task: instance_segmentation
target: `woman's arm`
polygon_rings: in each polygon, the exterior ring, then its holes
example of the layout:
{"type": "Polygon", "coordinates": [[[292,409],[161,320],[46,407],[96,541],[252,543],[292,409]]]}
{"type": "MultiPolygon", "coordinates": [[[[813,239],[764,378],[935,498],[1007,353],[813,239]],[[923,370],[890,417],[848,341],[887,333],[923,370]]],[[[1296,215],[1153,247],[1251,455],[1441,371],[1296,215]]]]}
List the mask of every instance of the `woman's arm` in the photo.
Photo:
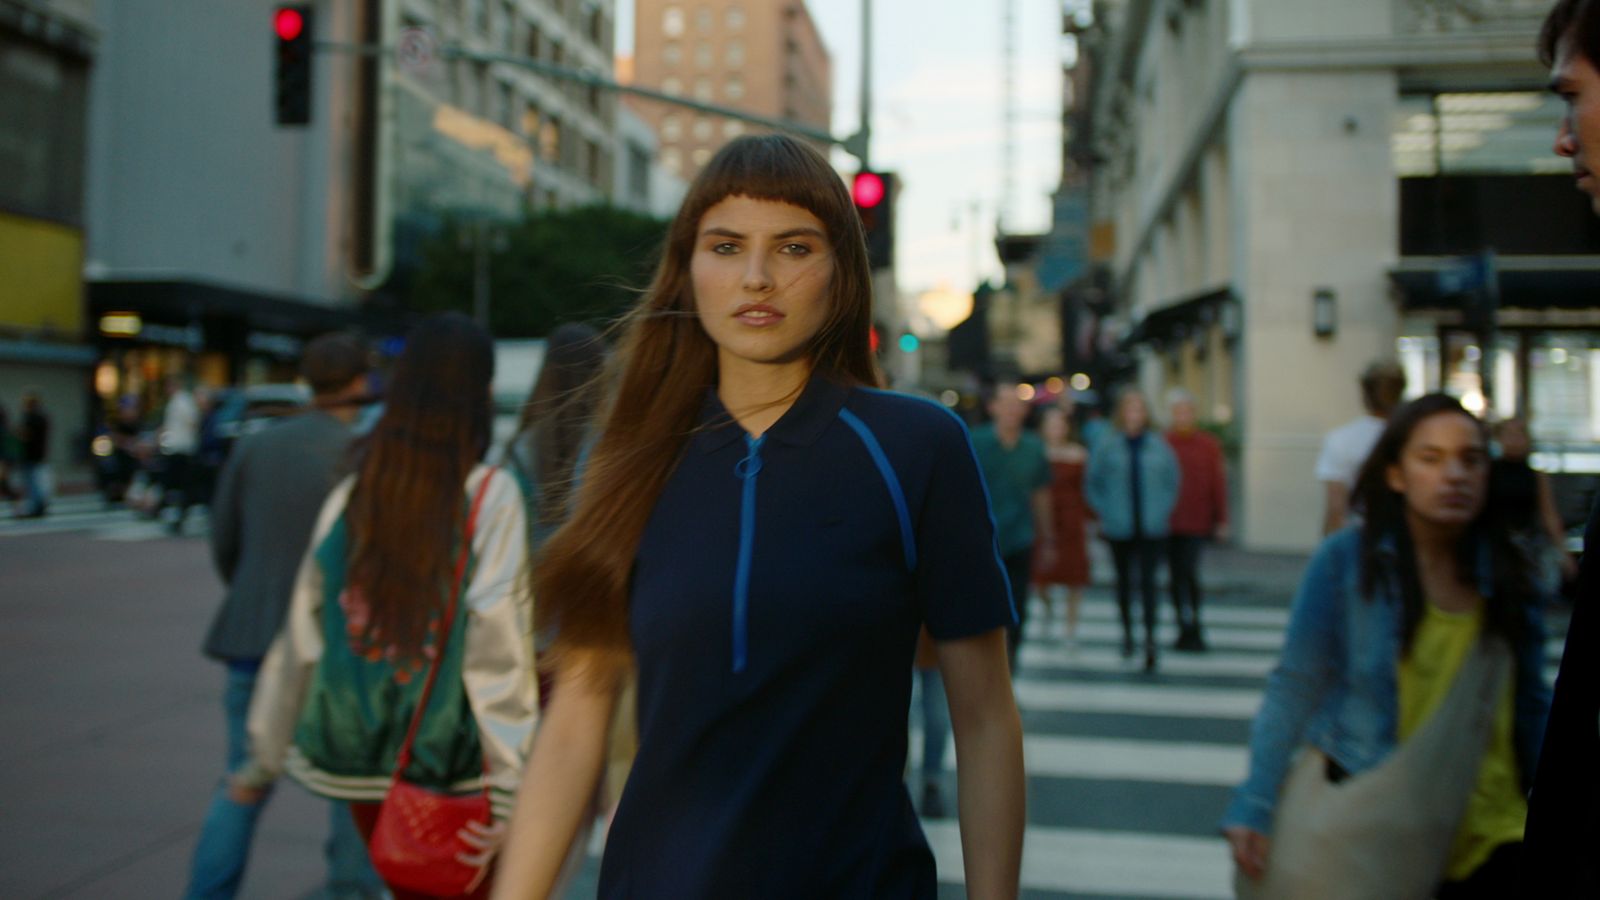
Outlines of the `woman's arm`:
{"type": "Polygon", "coordinates": [[[956,746],[960,828],[968,896],[976,900],[1014,900],[1018,894],[1025,812],[1025,780],[1020,718],[1015,704],[1007,661],[1003,628],[973,637],[937,643],[940,670],[946,688],[956,746]]]}
{"type": "Polygon", "coordinates": [[[601,666],[597,658],[580,650],[568,650],[557,668],[550,704],[545,712],[517,797],[510,829],[495,878],[492,896],[496,900],[543,900],[551,895],[576,837],[587,818],[605,762],[606,737],[620,679],[601,666]]]}
{"type": "Polygon", "coordinates": [[[465,642],[462,680],[480,736],[495,820],[508,820],[538,716],[537,692],[532,643],[532,601],[526,580],[527,544],[522,495],[510,474],[494,472],[478,490],[486,491],[473,532],[472,547],[474,561],[470,585],[464,585],[465,642]]]}

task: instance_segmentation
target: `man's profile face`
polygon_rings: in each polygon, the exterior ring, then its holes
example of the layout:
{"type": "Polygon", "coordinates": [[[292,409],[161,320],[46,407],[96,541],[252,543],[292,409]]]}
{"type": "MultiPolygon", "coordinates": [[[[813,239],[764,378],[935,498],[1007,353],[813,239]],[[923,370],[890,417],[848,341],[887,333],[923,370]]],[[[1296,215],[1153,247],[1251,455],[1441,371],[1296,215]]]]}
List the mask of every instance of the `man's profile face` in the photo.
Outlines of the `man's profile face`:
{"type": "Polygon", "coordinates": [[[1561,121],[1553,150],[1556,154],[1572,161],[1578,189],[1589,195],[1593,211],[1600,216],[1600,70],[1569,41],[1564,40],[1552,67],[1550,87],[1566,103],[1566,111],[1561,121]]]}

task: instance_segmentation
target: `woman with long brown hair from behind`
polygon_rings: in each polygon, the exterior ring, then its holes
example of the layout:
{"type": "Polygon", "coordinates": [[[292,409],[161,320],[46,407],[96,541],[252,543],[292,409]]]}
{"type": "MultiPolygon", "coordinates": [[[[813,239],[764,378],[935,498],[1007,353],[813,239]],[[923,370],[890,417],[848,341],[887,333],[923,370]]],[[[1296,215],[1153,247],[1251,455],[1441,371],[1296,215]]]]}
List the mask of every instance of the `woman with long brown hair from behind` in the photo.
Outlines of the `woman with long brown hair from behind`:
{"type": "MultiPolygon", "coordinates": [[[[488,444],[493,347],[488,334],[464,315],[443,313],[415,327],[396,365],[382,417],[362,444],[356,474],[337,486],[324,505],[296,584],[284,630],[267,653],[250,712],[251,759],[233,780],[240,798],[258,796],[284,770],[315,794],[349,802],[364,837],[371,832],[433,666],[439,670],[412,742],[404,780],[445,793],[488,793],[494,820],[506,819],[538,714],[531,636],[531,599],[524,583],[527,552],[522,498],[512,476],[479,463],[488,444]]],[[[484,825],[461,833],[461,851],[486,872],[500,830],[484,825]]],[[[390,886],[396,898],[424,896],[390,886]]]]}
{"type": "Polygon", "coordinates": [[[610,830],[600,878],[600,897],[935,897],[935,865],[904,784],[911,665],[918,632],[924,622],[938,643],[957,745],[966,884],[973,898],[1015,897],[1024,817],[1020,728],[1006,664],[1004,632],[1015,616],[976,462],[960,422],[939,405],[874,389],[879,378],[869,346],[871,279],[859,220],[840,177],[813,148],[784,135],[730,141],[700,172],[672,224],[654,281],[631,316],[615,357],[619,375],[571,518],[547,545],[534,577],[543,620],[555,628],[556,684],[521,791],[495,891],[503,898],[547,897],[599,779],[616,686],[637,662],[639,751],[610,830]]]}

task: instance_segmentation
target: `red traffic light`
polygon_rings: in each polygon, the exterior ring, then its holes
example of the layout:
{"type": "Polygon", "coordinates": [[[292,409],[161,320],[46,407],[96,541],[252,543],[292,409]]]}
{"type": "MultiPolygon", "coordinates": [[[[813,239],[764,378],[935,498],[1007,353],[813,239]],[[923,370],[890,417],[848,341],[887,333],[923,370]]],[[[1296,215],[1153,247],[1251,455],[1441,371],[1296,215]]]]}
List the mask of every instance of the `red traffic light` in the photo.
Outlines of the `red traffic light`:
{"type": "Polygon", "coordinates": [[[276,34],[282,41],[294,41],[304,32],[304,18],[299,10],[292,8],[280,8],[275,12],[273,25],[276,34]]]}
{"type": "Polygon", "coordinates": [[[874,172],[864,171],[855,175],[852,187],[852,194],[855,205],[861,208],[871,208],[876,206],[884,199],[886,192],[883,177],[874,172]]]}

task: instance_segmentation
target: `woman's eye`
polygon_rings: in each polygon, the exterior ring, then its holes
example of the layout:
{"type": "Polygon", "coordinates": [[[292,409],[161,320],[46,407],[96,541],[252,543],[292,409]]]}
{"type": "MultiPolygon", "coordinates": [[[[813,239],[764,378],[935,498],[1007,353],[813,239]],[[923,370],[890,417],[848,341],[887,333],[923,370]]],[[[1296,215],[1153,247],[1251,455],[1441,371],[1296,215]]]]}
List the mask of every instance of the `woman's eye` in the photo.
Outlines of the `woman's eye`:
{"type": "Polygon", "coordinates": [[[731,242],[719,242],[711,247],[714,253],[725,255],[735,253],[738,249],[737,245],[731,242]]]}
{"type": "Polygon", "coordinates": [[[780,250],[791,255],[805,255],[811,253],[811,248],[807,245],[799,243],[791,243],[784,245],[780,250]]]}

